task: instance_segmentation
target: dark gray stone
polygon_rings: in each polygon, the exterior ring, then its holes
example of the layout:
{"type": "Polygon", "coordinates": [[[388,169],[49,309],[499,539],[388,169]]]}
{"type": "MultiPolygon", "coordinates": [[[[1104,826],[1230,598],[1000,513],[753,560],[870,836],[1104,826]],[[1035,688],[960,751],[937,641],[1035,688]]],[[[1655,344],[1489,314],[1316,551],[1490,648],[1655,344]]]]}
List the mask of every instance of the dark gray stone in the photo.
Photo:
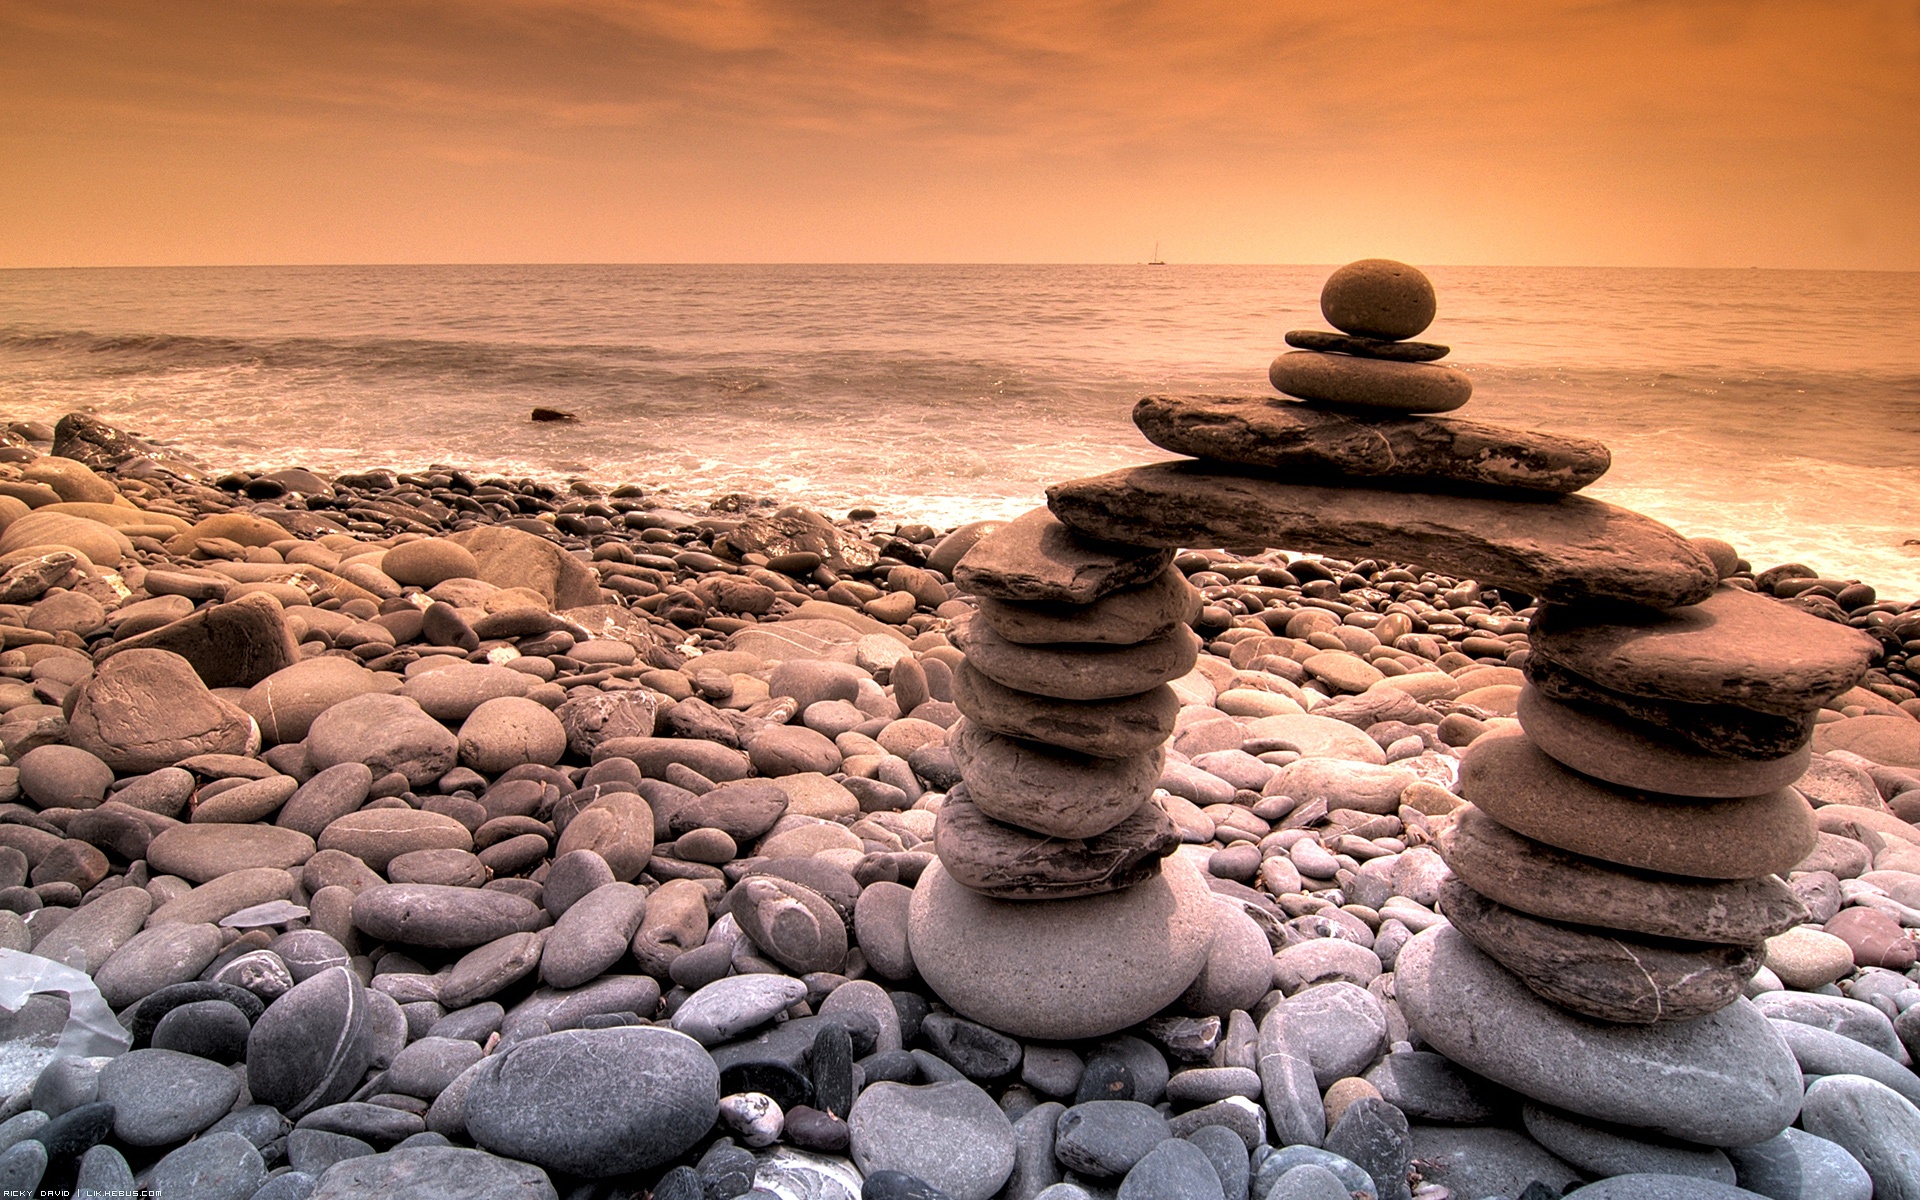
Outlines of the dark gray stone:
{"type": "Polygon", "coordinates": [[[311,1200],[465,1200],[483,1196],[488,1200],[558,1200],[553,1184],[539,1167],[475,1150],[451,1147],[425,1147],[394,1150],[388,1153],[341,1162],[329,1168],[311,1194],[311,1200]]]}
{"type": "Polygon", "coordinates": [[[1128,1171],[1117,1192],[1117,1200],[1224,1200],[1224,1191],[1208,1155],[1190,1142],[1177,1138],[1169,1138],[1152,1149],[1128,1171]]]}
{"type": "Polygon", "coordinates": [[[467,1131],[482,1147],[557,1170],[594,1178],[640,1170],[674,1159],[707,1132],[716,1120],[720,1076],[714,1062],[695,1040],[673,1031],[654,1027],[625,1027],[594,1030],[574,1030],[530,1038],[483,1060],[468,1087],[465,1100],[467,1131]]]}
{"type": "Polygon", "coordinates": [[[1205,1154],[1221,1186],[1224,1200],[1247,1200],[1251,1181],[1249,1150],[1238,1135],[1223,1126],[1207,1125],[1182,1135],[1205,1154]]]}
{"type": "Polygon", "coordinates": [[[1380,1098],[1363,1097],[1350,1104],[1327,1137],[1322,1148],[1354,1162],[1371,1175],[1379,1200],[1410,1200],[1407,1178],[1411,1167],[1411,1143],[1407,1120],[1399,1110],[1380,1098]]]}
{"type": "Polygon", "coordinates": [[[219,1133],[202,1137],[170,1153],[156,1164],[146,1177],[146,1185],[155,1197],[192,1197],[196,1200],[249,1200],[266,1180],[266,1168],[259,1152],[244,1136],[231,1133],[219,1133]]]}
{"type": "Polygon", "coordinates": [[[208,1059],[164,1049],[141,1049],[121,1055],[100,1072],[100,1099],[115,1106],[114,1135],[126,1144],[139,1147],[160,1146],[179,1142],[208,1128],[230,1110],[240,1093],[240,1080],[232,1070],[208,1059]]]}
{"type": "Polygon", "coordinates": [[[1123,1176],[1158,1144],[1172,1136],[1165,1117],[1147,1105],[1136,1101],[1102,1101],[1076,1104],[1060,1116],[1056,1129],[1055,1154],[1063,1166],[1080,1174],[1102,1179],[1123,1176]]]}
{"type": "Polygon", "coordinates": [[[347,969],[335,967],[299,984],[278,999],[256,1020],[248,1041],[248,1090],[255,1100],[271,1105],[295,1119],[314,1108],[343,1100],[358,1086],[372,1060],[372,1048],[367,1035],[370,995],[347,969]]]}

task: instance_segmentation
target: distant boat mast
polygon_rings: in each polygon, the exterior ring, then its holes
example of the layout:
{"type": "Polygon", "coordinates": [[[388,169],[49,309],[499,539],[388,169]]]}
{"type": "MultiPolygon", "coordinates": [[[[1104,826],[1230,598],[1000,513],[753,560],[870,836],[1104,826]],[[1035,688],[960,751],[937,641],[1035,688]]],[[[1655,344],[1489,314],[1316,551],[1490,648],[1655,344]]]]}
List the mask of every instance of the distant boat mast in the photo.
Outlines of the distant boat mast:
{"type": "Polygon", "coordinates": [[[1160,243],[1156,242],[1152,256],[1147,265],[1166,265],[1165,261],[1160,257],[1159,244],[1160,243]]]}

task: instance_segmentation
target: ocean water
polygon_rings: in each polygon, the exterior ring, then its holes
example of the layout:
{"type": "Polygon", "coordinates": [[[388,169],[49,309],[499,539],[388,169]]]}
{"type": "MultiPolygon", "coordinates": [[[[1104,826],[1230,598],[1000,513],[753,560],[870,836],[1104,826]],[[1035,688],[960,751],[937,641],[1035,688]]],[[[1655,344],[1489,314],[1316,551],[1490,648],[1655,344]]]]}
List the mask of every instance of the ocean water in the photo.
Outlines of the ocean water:
{"type": "MultiPolygon", "coordinates": [[[[938,523],[1013,515],[1040,502],[1047,483],[1169,456],[1143,440],[1128,417],[1139,395],[1173,390],[1272,394],[1264,372],[1289,328],[1324,328],[1316,302],[1327,266],[572,266],[208,268],[0,271],[0,416],[49,420],[75,408],[169,441],[217,466],[414,467],[445,461],[496,473],[642,483],[687,506],[733,491],[938,523]],[[530,424],[535,405],[575,412],[577,424],[530,424]]],[[[1790,560],[1872,583],[1891,599],[1920,597],[1920,273],[1467,268],[1432,268],[1441,313],[1426,338],[1447,343],[1476,388],[1461,416],[1602,438],[1615,466],[1589,493],[1640,510],[1689,534],[1726,537],[1761,567],[1790,560]]]]}

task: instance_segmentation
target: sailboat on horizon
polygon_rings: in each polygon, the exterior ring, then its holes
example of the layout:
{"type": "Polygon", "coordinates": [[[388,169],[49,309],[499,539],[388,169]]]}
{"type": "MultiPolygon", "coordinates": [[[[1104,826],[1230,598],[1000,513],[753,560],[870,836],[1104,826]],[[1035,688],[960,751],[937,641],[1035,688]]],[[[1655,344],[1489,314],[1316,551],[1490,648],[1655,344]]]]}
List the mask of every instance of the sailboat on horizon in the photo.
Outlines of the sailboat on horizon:
{"type": "Polygon", "coordinates": [[[1147,264],[1148,265],[1167,265],[1165,261],[1160,256],[1159,243],[1155,242],[1153,253],[1147,264]]]}

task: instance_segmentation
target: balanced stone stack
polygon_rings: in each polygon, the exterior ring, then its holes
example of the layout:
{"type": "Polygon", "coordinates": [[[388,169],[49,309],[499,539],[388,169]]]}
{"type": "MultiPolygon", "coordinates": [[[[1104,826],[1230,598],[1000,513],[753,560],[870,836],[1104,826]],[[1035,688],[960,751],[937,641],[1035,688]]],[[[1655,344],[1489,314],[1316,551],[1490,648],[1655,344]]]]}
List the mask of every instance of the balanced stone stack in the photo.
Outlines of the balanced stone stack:
{"type": "Polygon", "coordinates": [[[1204,967],[1213,932],[1209,892],[1196,867],[1170,856],[1180,840],[1166,813],[1152,800],[1180,703],[1169,683],[1193,669],[1200,645],[1190,626],[1200,597],[1171,562],[1171,551],[1089,540],[1075,535],[1042,507],[988,534],[956,565],[956,584],[977,596],[979,609],[955,634],[966,657],[956,673],[954,695],[962,714],[948,741],[964,782],[952,788],[940,811],[934,841],[938,864],[930,866],[917,887],[910,920],[914,960],[923,977],[954,1009],[997,1029],[1034,1037],[1073,1038],[1107,1034],[1150,1016],[1182,994],[1204,967]]]}
{"type": "Polygon", "coordinates": [[[1726,585],[1738,561],[1725,543],[1693,542],[1648,518],[1574,493],[1603,474],[1611,458],[1597,442],[1431,416],[1461,407],[1472,393],[1466,375],[1434,364],[1447,347],[1404,340],[1423,332],[1437,308],[1430,282],[1406,265],[1371,259],[1342,268],[1327,281],[1321,310],[1341,332],[1295,331],[1269,373],[1277,389],[1299,398],[1147,397],[1134,420],[1155,444],[1200,459],[1133,468],[1049,489],[1051,510],[1080,534],[1141,545],[1280,546],[1343,556],[1412,561],[1538,599],[1518,726],[1475,740],[1460,766],[1465,806],[1441,846],[1454,875],[1442,893],[1448,923],[1419,934],[1397,957],[1396,995],[1414,1032],[1457,1062],[1548,1105],[1713,1146],[1745,1145],[1776,1135],[1797,1113],[1801,1091],[1793,1054],[1741,991],[1764,960],[1765,940],[1807,917],[1780,878],[1816,845],[1812,809],[1790,786],[1806,767],[1815,710],[1860,680],[1874,649],[1864,635],[1726,585]]]}

